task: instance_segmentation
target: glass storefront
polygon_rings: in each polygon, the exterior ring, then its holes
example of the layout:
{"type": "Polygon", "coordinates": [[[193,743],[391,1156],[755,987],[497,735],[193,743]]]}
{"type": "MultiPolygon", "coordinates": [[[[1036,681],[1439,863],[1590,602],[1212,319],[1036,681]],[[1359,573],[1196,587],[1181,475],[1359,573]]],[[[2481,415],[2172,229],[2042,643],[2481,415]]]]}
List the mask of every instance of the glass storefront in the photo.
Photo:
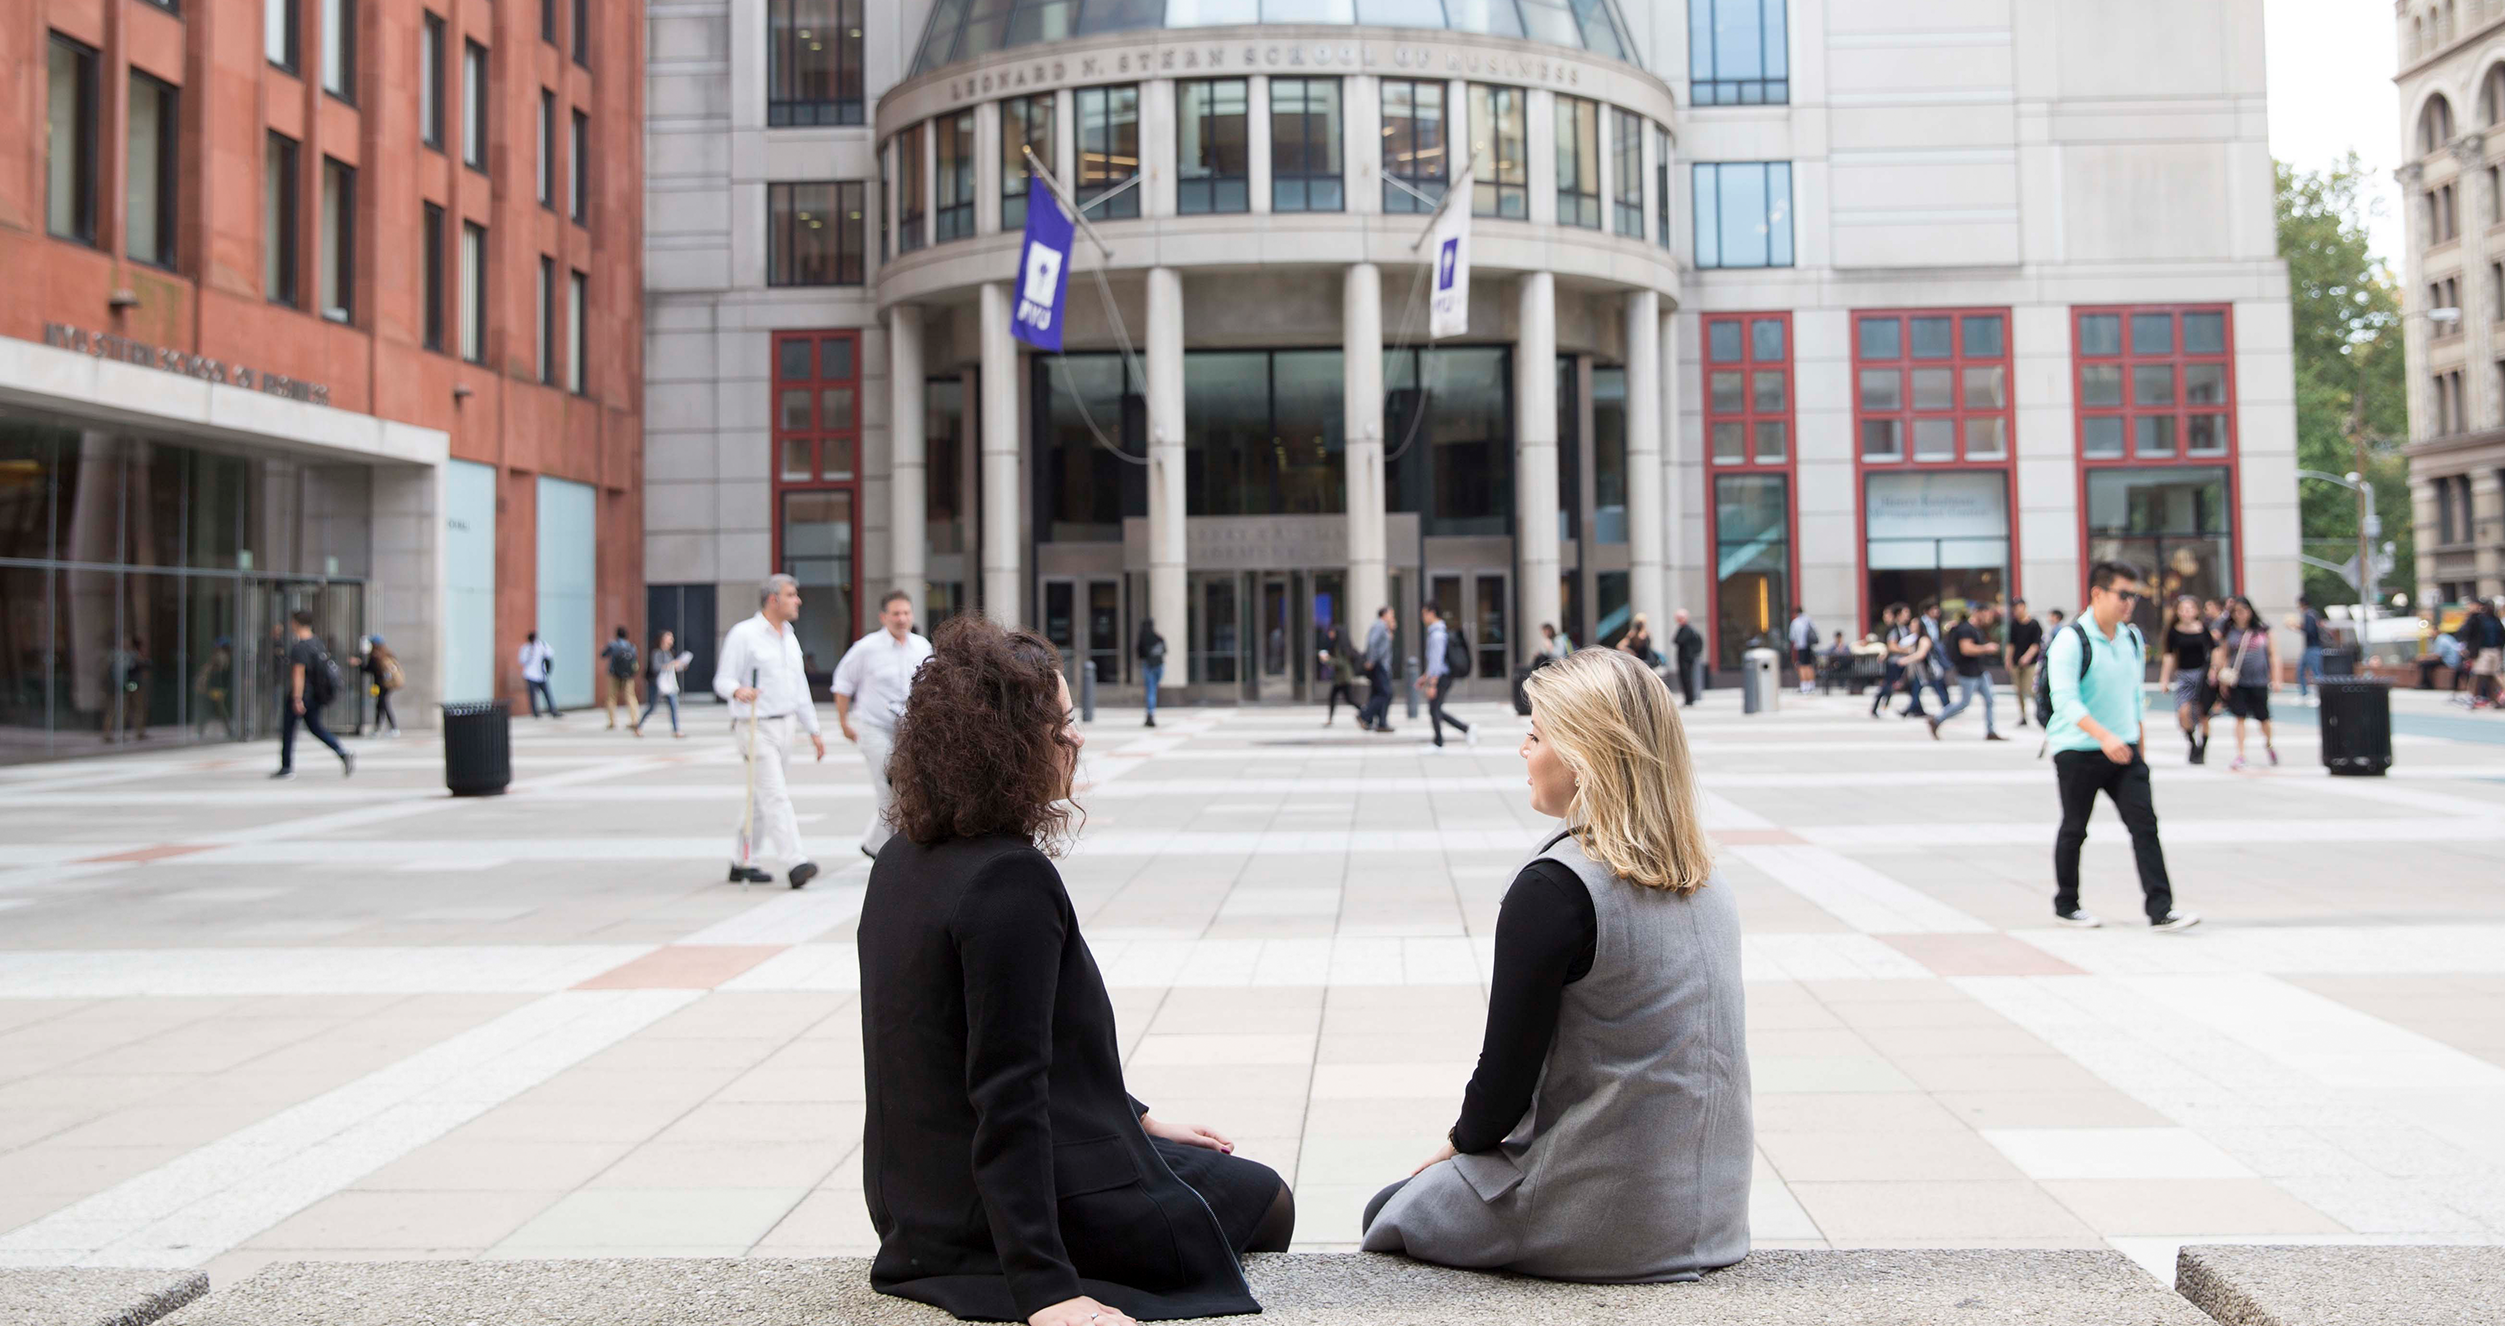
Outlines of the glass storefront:
{"type": "Polygon", "coordinates": [[[1514,483],[1511,352],[1504,346],[1388,351],[1385,357],[1387,510],[1419,513],[1428,536],[1509,535],[1512,529],[1514,483]]]}
{"type": "Polygon", "coordinates": [[[2154,639],[2167,604],[2180,595],[2219,599],[2236,592],[2227,473],[2223,467],[2168,466],[2147,468],[2090,468],[2085,475],[2089,562],[2125,560],[2138,568],[2149,590],[2134,612],[2146,637],[2154,639]]]}
{"type": "MultiPolygon", "coordinates": [[[[277,730],[285,615],[300,608],[315,612],[318,633],[338,659],[354,654],[364,629],[365,477],[362,468],[267,460],[102,430],[26,413],[0,410],[0,761],[261,737],[277,730]]],[[[335,728],[353,730],[363,719],[365,701],[353,686],[328,715],[335,728]]]]}
{"type": "Polygon", "coordinates": [[[1936,598],[1951,621],[1969,605],[2007,599],[2010,558],[2007,478],[2002,471],[1875,473],[1865,476],[1866,603],[1873,618],[1884,605],[1899,601],[1916,606],[1936,598]]]}
{"type": "Polygon", "coordinates": [[[1737,668],[1742,654],[1757,637],[1776,634],[1788,617],[1791,595],[1787,476],[1780,474],[1722,474],[1715,477],[1716,638],[1718,667],[1737,668]]]}
{"type": "Polygon", "coordinates": [[[1345,510],[1345,476],[1342,354],[1334,349],[1267,352],[1189,352],[1184,361],[1187,510],[1191,516],[1340,514],[1345,510]]]}
{"type": "Polygon", "coordinates": [[[785,491],[782,495],[782,570],[796,579],[805,609],[794,626],[804,654],[804,670],[814,691],[825,696],[836,665],[853,640],[853,493],[848,490],[785,491]]]}
{"type": "Polygon", "coordinates": [[[1144,462],[1148,443],[1142,368],[1127,370],[1120,354],[1077,354],[1033,358],[1034,479],[1034,538],[1039,542],[1120,542],[1123,518],[1146,515],[1146,466],[1108,451],[1107,443],[1144,462]]]}

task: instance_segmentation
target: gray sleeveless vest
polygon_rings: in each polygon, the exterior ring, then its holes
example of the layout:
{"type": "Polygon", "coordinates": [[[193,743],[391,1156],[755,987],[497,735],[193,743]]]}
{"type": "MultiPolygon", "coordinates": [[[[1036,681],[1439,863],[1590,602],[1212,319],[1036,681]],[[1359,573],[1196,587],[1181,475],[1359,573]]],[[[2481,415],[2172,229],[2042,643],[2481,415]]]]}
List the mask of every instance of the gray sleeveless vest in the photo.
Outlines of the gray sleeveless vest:
{"type": "Polygon", "coordinates": [[[1366,1251],[1398,1252],[1439,1264],[1591,1282],[1678,1282],[1746,1255],[1753,1143],[1751,1088],[1745,1041],[1739,924],[1733,894],[1717,877],[1689,897],[1621,881],[1562,833],[1533,855],[1571,867],[1591,894],[1598,926],[1590,974],[1565,987],[1559,1025],[1529,1112],[1495,1151],[1458,1156],[1426,1169],[1391,1198],[1362,1240],[1366,1251]]]}

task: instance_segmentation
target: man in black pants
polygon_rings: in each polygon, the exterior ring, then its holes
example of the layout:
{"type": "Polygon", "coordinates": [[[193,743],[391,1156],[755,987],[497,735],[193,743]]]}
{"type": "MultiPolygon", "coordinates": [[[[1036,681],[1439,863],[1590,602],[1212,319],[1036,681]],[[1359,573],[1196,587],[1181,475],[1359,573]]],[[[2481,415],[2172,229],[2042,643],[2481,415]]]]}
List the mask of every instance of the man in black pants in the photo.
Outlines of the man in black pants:
{"type": "Polygon", "coordinates": [[[1703,639],[1690,622],[1690,615],[1684,608],[1675,613],[1676,629],[1673,636],[1673,650],[1684,705],[1693,707],[1698,700],[1698,683],[1697,666],[1704,647],[1703,639]]]}
{"type": "Polygon", "coordinates": [[[2056,918],[2066,925],[2092,929],[2103,923],[2080,906],[2079,861],[2095,799],[2101,791],[2112,800],[2131,837],[2147,915],[2154,931],[2171,932],[2192,928],[2200,917],[2175,910],[2154,811],[2149,768],[2142,755],[2145,646],[2129,618],[2142,590],[2133,566],[2105,561],[2091,571],[2089,604],[2075,629],[2056,631],[2045,656],[2053,708],[2046,738],[2052,749],[2063,816],[2055,846],[2056,918]]]}
{"type": "Polygon", "coordinates": [[[1368,699],[1359,712],[1359,728],[1380,733],[1392,732],[1387,722],[1392,689],[1391,662],[1394,647],[1392,627],[1395,620],[1391,606],[1380,607],[1367,635],[1362,661],[1370,687],[1368,699]]]}
{"type": "Polygon", "coordinates": [[[343,778],[354,773],[354,759],[323,723],[322,707],[335,697],[330,686],[331,665],[325,647],[313,637],[311,613],[299,609],[291,615],[291,641],[287,647],[288,702],[283,706],[281,765],[271,778],[293,778],[293,747],[299,722],[338,757],[343,764],[343,778]]]}

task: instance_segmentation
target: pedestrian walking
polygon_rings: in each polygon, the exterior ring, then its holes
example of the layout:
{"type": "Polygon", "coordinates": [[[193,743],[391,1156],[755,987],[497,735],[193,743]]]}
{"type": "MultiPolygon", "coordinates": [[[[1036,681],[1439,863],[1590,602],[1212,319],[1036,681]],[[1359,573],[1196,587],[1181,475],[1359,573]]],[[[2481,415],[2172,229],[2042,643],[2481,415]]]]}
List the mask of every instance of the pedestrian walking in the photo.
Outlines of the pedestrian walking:
{"type": "Polygon", "coordinates": [[[232,708],[235,666],[231,637],[221,636],[216,638],[208,655],[194,679],[194,692],[199,697],[194,727],[195,738],[204,737],[210,722],[214,720],[222,726],[229,741],[237,737],[232,708]]]}
{"type": "Polygon", "coordinates": [[[2055,917],[2071,927],[2096,928],[2102,921],[2081,907],[2079,863],[2096,797],[2101,793],[2111,801],[2130,834],[2146,913],[2154,930],[2168,932],[2192,928],[2201,918],[2175,909],[2153,804],[2150,775],[2143,749],[2145,643],[2129,620],[2142,589],[2136,569],[2125,562],[2101,562],[2091,568],[2089,605],[2076,625],[2049,633],[2045,665],[2052,717],[2048,730],[2062,814],[2054,851],[2055,917]]]}
{"type": "Polygon", "coordinates": [[[1684,706],[1693,707],[1698,700],[1699,676],[1705,645],[1703,637],[1691,624],[1689,611],[1680,608],[1674,614],[1673,652],[1684,706]]]}
{"type": "Polygon", "coordinates": [[[1797,674],[1798,692],[1802,695],[1813,695],[1817,660],[1816,655],[1819,634],[1805,606],[1796,605],[1787,631],[1792,659],[1797,674]]]}
{"type": "Polygon", "coordinates": [[[1917,636],[1910,623],[1911,609],[1899,601],[1883,608],[1876,632],[1884,648],[1882,677],[1873,690],[1868,716],[1875,719],[1888,710],[1889,699],[1899,685],[1906,685],[1911,694],[1913,708],[1920,705],[1919,692],[1907,682],[1912,657],[1917,647],[1917,636]]]}
{"type": "Polygon", "coordinates": [[[625,625],[615,627],[613,639],[604,646],[601,655],[606,673],[603,707],[608,719],[607,730],[616,730],[618,707],[623,705],[632,729],[638,710],[637,675],[640,670],[638,652],[625,625]]]}
{"type": "Polygon", "coordinates": [[[1467,643],[1451,631],[1442,614],[1440,604],[1431,598],[1420,608],[1426,639],[1421,688],[1429,702],[1429,712],[1434,748],[1444,747],[1443,728],[1448,724],[1458,730],[1466,746],[1476,746],[1476,734],[1471,725],[1448,714],[1444,706],[1457,675],[1467,675],[1467,643]]]}
{"type": "Polygon", "coordinates": [[[535,720],[541,716],[543,702],[548,717],[560,719],[565,715],[557,708],[549,683],[554,657],[553,652],[535,630],[528,633],[518,652],[517,661],[529,695],[532,716],[535,720]]]}
{"type": "Polygon", "coordinates": [[[667,704],[673,738],[684,738],[685,734],[681,729],[679,698],[683,684],[683,671],[694,661],[692,652],[679,651],[673,630],[663,629],[658,633],[652,656],[647,665],[649,685],[645,705],[630,730],[640,738],[642,727],[657,707],[667,704]]]}
{"type": "Polygon", "coordinates": [[[2027,603],[2022,597],[2011,601],[2011,614],[2006,633],[2006,645],[2012,686],[2017,698],[2018,726],[2024,727],[2029,725],[2028,707],[2035,690],[2035,673],[2042,660],[2044,625],[2031,616],[2027,603]]]}
{"type": "Polygon", "coordinates": [[[789,887],[800,889],[819,871],[801,844],[787,782],[787,768],[795,735],[804,731],[818,761],[824,761],[825,749],[796,631],[792,627],[802,607],[796,579],[779,573],[761,582],[759,613],[731,627],[719,651],[713,689],[728,704],[734,739],[748,765],[753,788],[749,830],[735,843],[728,874],[730,882],[770,882],[772,875],[754,864],[758,859],[789,862],[789,887]]]}
{"type": "Polygon", "coordinates": [[[1637,613],[1632,616],[1629,629],[1621,638],[1617,647],[1630,654],[1650,669],[1660,666],[1661,657],[1654,645],[1646,614],[1637,613]]]}
{"type": "Polygon", "coordinates": [[[865,1121],[860,1169],[879,1248],[870,1266],[870,1287],[972,1319],[1058,1326],[1131,1326],[1131,1321],[1258,1313],[1238,1267],[1241,1253],[1285,1251],[1295,1230],[1294,1196],[1275,1170],[1233,1154],[1234,1144],[1209,1128],[1169,1123],[1128,1093],[1112,1003],[1053,855],[1065,848],[1077,813],[1070,802],[1082,739],[1054,645],[969,613],[942,624],[899,731],[892,767],[896,835],[871,870],[857,925],[865,1121]]]}
{"type": "Polygon", "coordinates": [[[1135,656],[1140,666],[1145,692],[1145,727],[1155,727],[1160,685],[1167,651],[1166,640],[1155,630],[1153,618],[1143,617],[1135,644],[1135,656]]]}
{"type": "Polygon", "coordinates": [[[1325,728],[1333,726],[1337,707],[1344,697],[1352,710],[1363,714],[1353,688],[1358,663],[1337,623],[1323,625],[1322,638],[1318,641],[1317,662],[1319,679],[1327,686],[1325,728]]]}
{"type": "Polygon", "coordinates": [[[286,702],[282,708],[281,765],[270,777],[284,780],[294,776],[293,755],[296,731],[300,724],[341,760],[344,778],[354,774],[355,758],[324,724],[323,711],[343,690],[341,673],[322,641],[314,637],[312,613],[299,609],[290,615],[289,640],[285,650],[286,702]]]}
{"type": "Polygon", "coordinates": [[[1393,626],[1395,619],[1392,607],[1382,606],[1369,628],[1361,661],[1368,680],[1369,692],[1365,707],[1359,711],[1360,729],[1386,734],[1395,730],[1387,723],[1392,694],[1391,664],[1394,647],[1393,626]]]}
{"type": "Polygon", "coordinates": [[[1445,1142],[1413,1174],[1376,1194],[1361,1218],[1362,1248],[1452,1266],[1609,1283],[1689,1280],[1747,1255],[1753,1147],[1751,1077],[1743,1014],[1741,932],[1735,891],[1715,876],[1689,752],[1666,685],[1622,653],[1589,649],[1530,676],[1531,726],[1523,747],[1531,809],[1564,825],[1547,833],[1513,880],[1500,906],[1482,1049],[1445,1142]]]}
{"type": "Polygon", "coordinates": [[[903,717],[917,670],[933,651],[928,639],[913,632],[914,612],[911,598],[903,589],[893,589],[880,604],[880,628],[860,638],[847,651],[833,672],[832,690],[840,731],[860,750],[876,801],[859,847],[872,860],[891,837],[890,814],[895,798],[887,775],[897,727],[903,717]]]}
{"type": "Polygon", "coordinates": [[[2325,619],[2306,595],[2297,599],[2301,612],[2300,626],[2302,643],[2296,678],[2300,701],[2311,700],[2310,684],[2321,680],[2325,645],[2325,619]]]}
{"type": "Polygon", "coordinates": [[[374,699],[377,735],[397,739],[402,731],[392,707],[392,695],[406,683],[404,669],[381,636],[368,636],[364,651],[352,660],[352,665],[360,674],[374,699]]]}
{"type": "Polygon", "coordinates": [[[2007,741],[1997,730],[1994,709],[1994,691],[1988,665],[1990,660],[2001,652],[2001,647],[1987,637],[1994,620],[1994,611],[1988,603],[1961,613],[1959,621],[1945,636],[1947,657],[1958,686],[1958,698],[1927,721],[1932,738],[1938,740],[1943,725],[1965,711],[1979,695],[1983,703],[1986,741],[2007,741]]]}
{"type": "Polygon", "coordinates": [[[1541,641],[1539,655],[1553,661],[1563,659],[1572,653],[1574,648],[1572,641],[1553,624],[1544,622],[1540,625],[1541,641]]]}
{"type": "Polygon", "coordinates": [[[1910,651],[1907,657],[1907,685],[1912,701],[1898,716],[1904,718],[1928,716],[1922,698],[1923,687],[1929,686],[1943,710],[1950,704],[1946,680],[1950,672],[1946,636],[1941,607],[1937,600],[1925,600],[1914,618],[1908,623],[1910,651]]]}
{"type": "Polygon", "coordinates": [[[2247,596],[2230,598],[2226,628],[2218,634],[2212,662],[2214,682],[2235,720],[2236,754],[2231,769],[2246,769],[2246,725],[2249,720],[2259,724],[2269,765],[2276,766],[2280,761],[2273,742],[2270,709],[2270,694],[2276,674],[2275,646],[2269,629],[2247,596]]]}
{"type": "Polygon", "coordinates": [[[2465,640],[2465,652],[2471,660],[2473,707],[2499,704],[2500,673],[2505,673],[2505,622],[2494,607],[2485,601],[2474,600],[2458,632],[2465,640]]]}
{"type": "Polygon", "coordinates": [[[2211,671],[2219,640],[2206,624],[2199,601],[2187,594],[2175,599],[2173,613],[2162,642],[2165,653],[2161,662],[2159,682],[2161,691],[2171,691],[2178,723],[2186,738],[2188,764],[2204,765],[2210,730],[2210,716],[2218,701],[2211,671]]]}

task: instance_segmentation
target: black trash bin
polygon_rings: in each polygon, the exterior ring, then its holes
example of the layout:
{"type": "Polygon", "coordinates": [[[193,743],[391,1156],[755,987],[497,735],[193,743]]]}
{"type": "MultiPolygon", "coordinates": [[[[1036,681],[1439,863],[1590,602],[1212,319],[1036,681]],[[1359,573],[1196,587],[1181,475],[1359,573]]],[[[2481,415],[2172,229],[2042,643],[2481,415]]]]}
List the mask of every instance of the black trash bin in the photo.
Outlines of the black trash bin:
{"type": "Polygon", "coordinates": [[[2392,764],[2389,682],[2376,678],[2335,677],[2319,683],[2320,705],[2318,710],[2323,764],[2334,776],[2383,776],[2392,764]]]}
{"type": "Polygon", "coordinates": [[[490,701],[441,704],[446,788],[455,796],[483,796],[504,794],[512,780],[508,701],[490,701]]]}
{"type": "Polygon", "coordinates": [[[2328,646],[2323,649],[2319,674],[2326,678],[2346,678],[2356,675],[2357,650],[2344,646],[2328,646]]]}

